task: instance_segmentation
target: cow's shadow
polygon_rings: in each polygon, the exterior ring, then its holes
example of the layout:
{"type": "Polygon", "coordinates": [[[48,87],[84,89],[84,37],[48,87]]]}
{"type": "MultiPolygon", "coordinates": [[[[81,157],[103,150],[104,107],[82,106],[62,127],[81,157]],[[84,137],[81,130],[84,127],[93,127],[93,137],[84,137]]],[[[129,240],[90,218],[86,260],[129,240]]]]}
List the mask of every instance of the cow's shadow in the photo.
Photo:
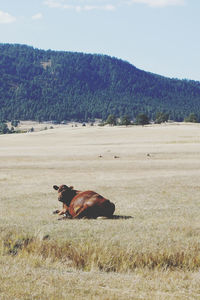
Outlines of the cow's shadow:
{"type": "Polygon", "coordinates": [[[113,220],[122,219],[133,219],[134,217],[133,216],[119,215],[114,215],[109,219],[115,219],[113,220]]]}
{"type": "MultiPolygon", "coordinates": [[[[129,219],[133,219],[133,217],[132,216],[120,215],[112,215],[114,216],[107,218],[109,217],[105,217],[91,218],[81,218],[82,220],[86,219],[84,220],[121,220],[121,219],[125,220],[129,219]]],[[[70,215],[64,215],[66,216],[61,216],[63,217],[57,219],[60,221],[61,220],[68,220],[66,219],[70,220],[68,219],[73,220],[81,220],[78,218],[73,219],[70,215]]]]}

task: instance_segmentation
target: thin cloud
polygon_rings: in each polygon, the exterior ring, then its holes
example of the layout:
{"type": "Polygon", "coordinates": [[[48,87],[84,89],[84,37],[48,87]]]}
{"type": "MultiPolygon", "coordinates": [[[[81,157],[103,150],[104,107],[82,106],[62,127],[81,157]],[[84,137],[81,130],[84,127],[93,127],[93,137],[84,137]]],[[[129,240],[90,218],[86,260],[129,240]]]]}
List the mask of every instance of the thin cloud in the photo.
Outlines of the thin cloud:
{"type": "Polygon", "coordinates": [[[131,4],[137,3],[141,4],[145,4],[152,7],[161,7],[172,6],[176,6],[185,5],[185,0],[131,0],[130,3],[131,4]]]}
{"type": "Polygon", "coordinates": [[[48,0],[44,1],[44,4],[48,6],[50,8],[63,8],[64,5],[61,3],[57,1],[51,0],[48,0]]]}
{"type": "Polygon", "coordinates": [[[43,17],[42,13],[38,13],[36,14],[31,17],[33,21],[34,20],[38,20],[43,18],[43,17]]]}
{"type": "Polygon", "coordinates": [[[11,15],[10,14],[6,12],[0,11],[0,24],[7,24],[12,23],[16,21],[16,18],[11,15]]]}
{"type": "Polygon", "coordinates": [[[114,0],[80,0],[67,0],[69,1],[63,0],[44,0],[44,4],[50,8],[58,8],[62,9],[73,10],[77,12],[86,11],[102,10],[103,11],[113,11],[120,7],[125,6],[137,4],[142,4],[147,5],[151,7],[157,7],[178,6],[183,5],[185,4],[187,0],[114,0]],[[107,2],[110,1],[110,3],[107,2]]]}
{"type": "Polygon", "coordinates": [[[112,4],[108,4],[90,5],[90,1],[76,1],[76,4],[65,4],[64,1],[60,0],[61,1],[55,0],[48,0],[44,1],[45,6],[46,5],[50,8],[58,8],[72,10],[77,11],[75,12],[88,11],[100,10],[107,11],[114,11],[116,8],[116,6],[112,4]],[[84,2],[84,4],[82,3],[84,2]]]}
{"type": "Polygon", "coordinates": [[[89,5],[79,6],[80,10],[87,11],[100,10],[109,11],[113,11],[117,8],[113,5],[109,4],[105,5],[89,5]]]}

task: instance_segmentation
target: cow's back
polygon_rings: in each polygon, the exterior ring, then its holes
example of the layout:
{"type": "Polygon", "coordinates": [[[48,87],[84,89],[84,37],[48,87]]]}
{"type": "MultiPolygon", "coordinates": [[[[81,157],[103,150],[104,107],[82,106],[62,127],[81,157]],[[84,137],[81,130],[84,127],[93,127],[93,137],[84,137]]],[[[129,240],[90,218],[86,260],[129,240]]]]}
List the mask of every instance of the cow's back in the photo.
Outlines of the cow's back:
{"type": "Polygon", "coordinates": [[[112,216],[112,213],[113,215],[115,209],[115,205],[105,198],[99,194],[93,191],[83,191],[85,192],[81,192],[74,197],[71,202],[70,205],[69,211],[72,216],[74,216],[85,207],[85,209],[80,216],[80,217],[84,217],[84,212],[86,217],[95,217],[93,218],[100,216],[112,216]]]}

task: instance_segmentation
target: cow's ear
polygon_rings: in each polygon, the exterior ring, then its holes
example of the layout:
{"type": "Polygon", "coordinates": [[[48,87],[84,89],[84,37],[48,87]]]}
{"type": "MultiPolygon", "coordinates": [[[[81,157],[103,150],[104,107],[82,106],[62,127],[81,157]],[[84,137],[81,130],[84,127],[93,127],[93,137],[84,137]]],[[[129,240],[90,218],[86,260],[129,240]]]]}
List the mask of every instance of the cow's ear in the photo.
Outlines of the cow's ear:
{"type": "Polygon", "coordinates": [[[58,190],[60,188],[56,185],[55,185],[52,187],[56,190],[58,190]]]}
{"type": "Polygon", "coordinates": [[[70,186],[69,189],[73,190],[74,187],[72,186],[70,186]]]}

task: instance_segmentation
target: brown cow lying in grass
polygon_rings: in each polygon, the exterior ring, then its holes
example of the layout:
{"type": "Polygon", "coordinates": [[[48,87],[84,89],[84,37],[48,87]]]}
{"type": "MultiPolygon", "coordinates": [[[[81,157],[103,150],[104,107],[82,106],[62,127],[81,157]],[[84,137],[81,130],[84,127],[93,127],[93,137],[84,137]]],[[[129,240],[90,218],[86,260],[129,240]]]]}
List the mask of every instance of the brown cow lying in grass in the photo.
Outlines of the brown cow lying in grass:
{"type": "Polygon", "coordinates": [[[58,186],[54,185],[53,188],[58,191],[58,201],[63,203],[63,210],[57,210],[53,213],[58,213],[59,216],[64,214],[72,218],[96,218],[101,216],[111,218],[115,210],[115,205],[107,199],[103,197],[99,194],[93,191],[86,191],[82,192],[77,190],[74,190],[72,186],[69,187],[65,185],[58,186]]]}

